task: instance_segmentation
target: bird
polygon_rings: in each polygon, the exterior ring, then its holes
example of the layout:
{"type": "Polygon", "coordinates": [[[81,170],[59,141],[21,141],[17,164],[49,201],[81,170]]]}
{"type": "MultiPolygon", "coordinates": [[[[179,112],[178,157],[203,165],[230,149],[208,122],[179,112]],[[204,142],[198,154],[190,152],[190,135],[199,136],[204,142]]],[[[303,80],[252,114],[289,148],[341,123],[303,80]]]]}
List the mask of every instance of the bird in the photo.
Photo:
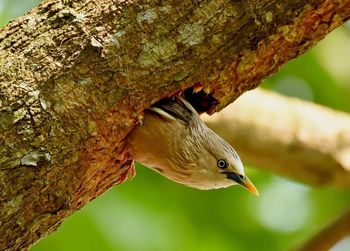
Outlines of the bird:
{"type": "Polygon", "coordinates": [[[157,103],[150,108],[145,110],[142,123],[134,128],[129,135],[127,141],[127,147],[132,159],[153,170],[173,181],[194,188],[202,190],[208,190],[228,187],[234,185],[240,185],[255,195],[259,195],[257,189],[245,174],[242,162],[235,150],[225,141],[207,126],[201,119],[198,113],[184,97],[180,96],[176,96],[157,103]]]}

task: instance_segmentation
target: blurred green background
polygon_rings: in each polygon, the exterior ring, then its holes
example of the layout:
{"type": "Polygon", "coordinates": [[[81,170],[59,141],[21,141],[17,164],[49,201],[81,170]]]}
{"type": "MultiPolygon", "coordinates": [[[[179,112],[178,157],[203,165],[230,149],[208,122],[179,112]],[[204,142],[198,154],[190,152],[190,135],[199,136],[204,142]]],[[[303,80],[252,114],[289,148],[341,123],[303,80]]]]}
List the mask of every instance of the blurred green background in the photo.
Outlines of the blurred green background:
{"type": "MultiPolygon", "coordinates": [[[[31,251],[110,250],[134,251],[181,250],[222,251],[257,250],[261,251],[290,250],[302,243],[350,205],[349,192],[328,188],[314,188],[278,177],[270,173],[263,172],[253,167],[248,168],[248,174],[259,189],[260,194],[259,198],[238,187],[212,191],[199,191],[176,184],[141,166],[137,166],[137,176],[132,180],[111,189],[66,220],[56,233],[52,234],[32,247],[31,251]]],[[[288,64],[276,74],[264,82],[263,86],[284,94],[297,97],[348,112],[350,112],[350,25],[346,24],[332,33],[311,51],[288,64]]],[[[0,25],[5,25],[10,19],[23,14],[41,1],[32,0],[0,0],[0,25]]],[[[337,245],[332,251],[350,250],[350,237],[337,245]]]]}

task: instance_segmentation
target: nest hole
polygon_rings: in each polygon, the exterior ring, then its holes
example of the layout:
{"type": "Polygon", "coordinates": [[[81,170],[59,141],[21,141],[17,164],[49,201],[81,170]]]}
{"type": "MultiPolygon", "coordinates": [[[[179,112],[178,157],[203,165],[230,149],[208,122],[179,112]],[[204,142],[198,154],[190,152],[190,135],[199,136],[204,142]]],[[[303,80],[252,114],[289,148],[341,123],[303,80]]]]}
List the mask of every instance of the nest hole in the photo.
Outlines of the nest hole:
{"type": "Polygon", "coordinates": [[[207,93],[203,90],[197,91],[196,92],[194,87],[191,87],[183,91],[182,96],[194,107],[196,111],[200,114],[205,112],[210,113],[214,110],[218,103],[219,103],[218,100],[213,97],[210,93],[207,93]]]}

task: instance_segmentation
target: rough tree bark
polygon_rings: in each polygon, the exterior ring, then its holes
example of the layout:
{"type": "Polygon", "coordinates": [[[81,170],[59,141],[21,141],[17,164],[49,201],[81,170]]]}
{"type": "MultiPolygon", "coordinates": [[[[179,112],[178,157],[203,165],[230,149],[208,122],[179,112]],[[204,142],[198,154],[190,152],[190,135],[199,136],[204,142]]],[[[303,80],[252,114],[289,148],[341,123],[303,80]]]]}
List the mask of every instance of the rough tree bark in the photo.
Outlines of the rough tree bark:
{"type": "Polygon", "coordinates": [[[201,104],[201,109],[211,112],[221,109],[245,91],[256,87],[260,80],[278,69],[282,64],[304,52],[350,16],[350,0],[234,1],[213,0],[197,1],[63,0],[47,0],[26,15],[13,21],[0,32],[0,205],[0,250],[14,250],[25,249],[44,235],[54,230],[64,218],[113,185],[123,181],[131,167],[131,161],[123,149],[126,136],[142,116],[142,111],[155,101],[201,83],[212,98],[208,106],[205,98],[190,95],[186,98],[201,104]]]}
{"type": "Polygon", "coordinates": [[[246,93],[233,103],[220,112],[211,116],[205,115],[203,117],[208,126],[234,146],[246,162],[273,172],[282,175],[313,185],[330,185],[350,189],[350,118],[348,114],[296,99],[285,97],[276,93],[260,90],[255,90],[251,93],[246,93]]]}

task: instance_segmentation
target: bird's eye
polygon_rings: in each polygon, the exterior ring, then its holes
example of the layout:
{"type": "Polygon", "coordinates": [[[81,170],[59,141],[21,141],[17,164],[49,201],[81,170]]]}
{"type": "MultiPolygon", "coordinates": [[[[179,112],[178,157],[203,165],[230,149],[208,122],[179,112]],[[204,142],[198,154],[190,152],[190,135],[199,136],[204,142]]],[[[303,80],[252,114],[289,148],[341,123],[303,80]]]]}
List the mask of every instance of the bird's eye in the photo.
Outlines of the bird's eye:
{"type": "Polygon", "coordinates": [[[227,162],[223,159],[219,159],[217,162],[217,166],[221,169],[223,169],[227,168],[227,162]]]}

